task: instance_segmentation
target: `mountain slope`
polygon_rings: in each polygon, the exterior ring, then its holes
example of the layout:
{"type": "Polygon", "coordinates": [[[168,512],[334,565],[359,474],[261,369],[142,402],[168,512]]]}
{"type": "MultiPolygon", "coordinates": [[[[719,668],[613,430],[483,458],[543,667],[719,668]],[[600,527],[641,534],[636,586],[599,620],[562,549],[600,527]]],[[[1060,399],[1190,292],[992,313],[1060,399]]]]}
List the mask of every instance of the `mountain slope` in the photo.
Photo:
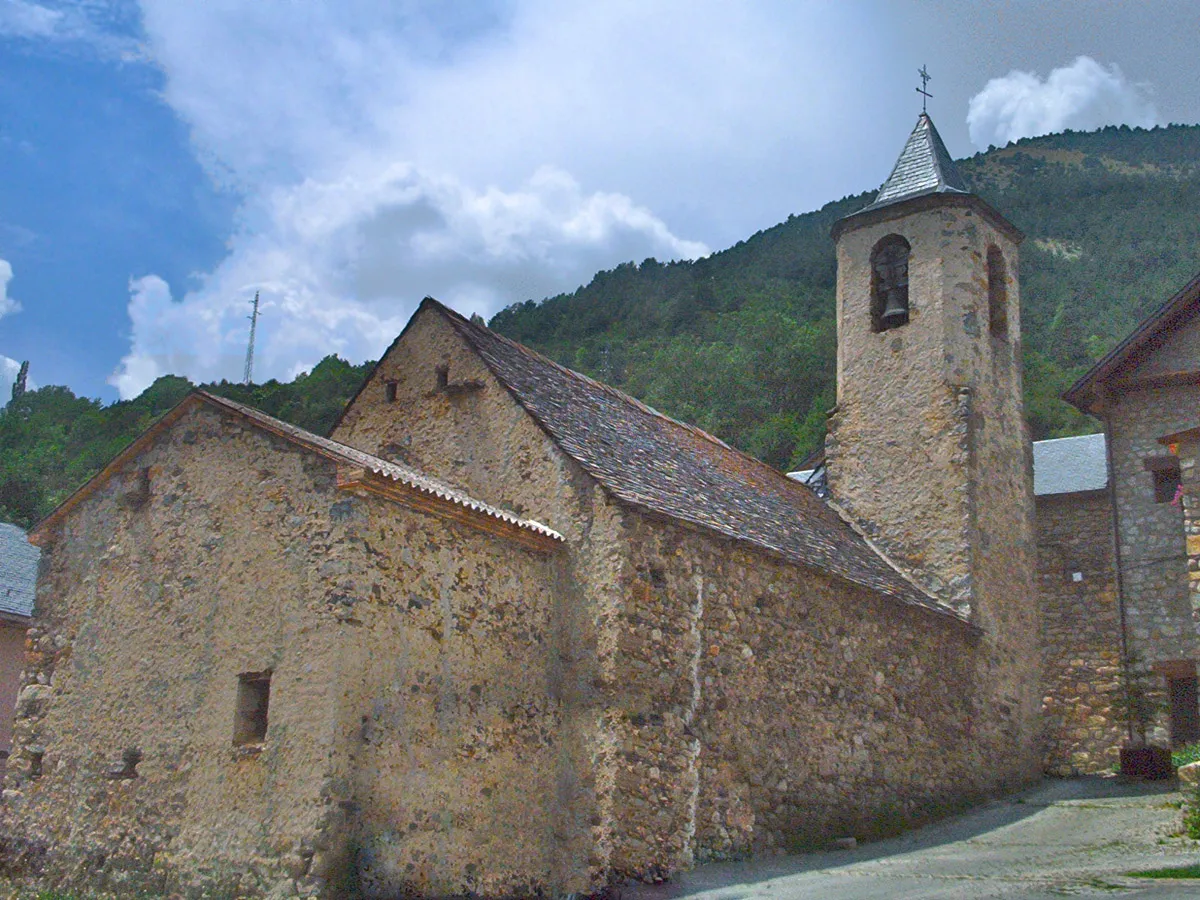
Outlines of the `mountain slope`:
{"type": "MultiPolygon", "coordinates": [[[[574,293],[508,307],[493,318],[490,326],[569,365],[622,388],[667,413],[692,422],[780,467],[794,464],[821,441],[825,410],[833,403],[835,261],[829,230],[834,221],[871,201],[871,193],[837,201],[763,231],[729,249],[695,262],[625,264],[601,273],[574,293]]],[[[1123,126],[1030,139],[959,162],[960,170],[974,191],[1004,213],[1027,237],[1020,253],[1027,411],[1035,439],[1093,431],[1097,426],[1057,398],[1070,383],[1200,268],[1200,126],[1174,126],[1145,130],[1123,126]]]]}

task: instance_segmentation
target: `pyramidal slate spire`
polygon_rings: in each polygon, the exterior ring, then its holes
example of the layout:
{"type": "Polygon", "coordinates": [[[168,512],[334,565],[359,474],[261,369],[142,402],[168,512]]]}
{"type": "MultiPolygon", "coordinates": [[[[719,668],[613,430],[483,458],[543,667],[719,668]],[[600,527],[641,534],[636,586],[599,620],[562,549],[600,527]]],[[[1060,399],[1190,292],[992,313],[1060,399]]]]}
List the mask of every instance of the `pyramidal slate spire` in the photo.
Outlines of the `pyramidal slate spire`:
{"type": "Polygon", "coordinates": [[[890,175],[871,204],[864,208],[862,212],[876,209],[916,197],[937,193],[969,193],[965,184],[932,121],[926,113],[922,112],[890,175]]]}

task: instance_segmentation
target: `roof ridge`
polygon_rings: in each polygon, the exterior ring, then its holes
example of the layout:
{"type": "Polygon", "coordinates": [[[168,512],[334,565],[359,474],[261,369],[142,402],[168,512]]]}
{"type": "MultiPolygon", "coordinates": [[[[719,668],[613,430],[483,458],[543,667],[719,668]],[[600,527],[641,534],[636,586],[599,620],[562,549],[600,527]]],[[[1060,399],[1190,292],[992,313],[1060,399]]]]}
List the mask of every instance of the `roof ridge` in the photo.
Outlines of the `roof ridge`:
{"type": "Polygon", "coordinates": [[[1125,337],[1062,394],[1063,399],[1085,412],[1089,412],[1093,398],[1091,389],[1094,383],[1106,377],[1123,365],[1153,339],[1164,324],[1169,322],[1174,315],[1184,315],[1190,305],[1200,300],[1200,273],[1196,273],[1187,283],[1147,316],[1125,337]]]}
{"type": "Polygon", "coordinates": [[[433,298],[425,298],[450,315],[455,323],[472,330],[484,330],[489,337],[500,340],[512,348],[537,361],[551,366],[568,376],[579,380],[592,387],[597,388],[615,398],[635,408],[686,430],[701,438],[738,453],[743,453],[714,435],[696,426],[671,417],[627,393],[619,389],[572,369],[525,345],[487,327],[478,325],[451,308],[433,298]]]}
{"type": "Polygon", "coordinates": [[[616,500],[728,538],[744,541],[760,551],[872,590],[904,605],[920,608],[975,629],[960,614],[916,585],[820,498],[782,472],[704,432],[662,414],[618,390],[572,370],[427,298],[541,430],[616,500]]]}

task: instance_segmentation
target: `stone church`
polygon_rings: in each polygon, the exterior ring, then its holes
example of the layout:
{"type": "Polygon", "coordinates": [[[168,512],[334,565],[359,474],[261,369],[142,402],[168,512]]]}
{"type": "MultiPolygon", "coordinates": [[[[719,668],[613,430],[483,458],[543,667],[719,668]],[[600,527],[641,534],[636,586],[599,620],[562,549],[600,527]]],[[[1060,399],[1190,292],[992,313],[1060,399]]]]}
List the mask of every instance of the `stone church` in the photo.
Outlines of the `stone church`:
{"type": "Polygon", "coordinates": [[[1043,761],[1033,481],[1021,400],[1018,232],[1000,213],[966,190],[932,122],[923,114],[874,203],[837,224],[838,405],[831,417],[827,465],[833,503],[715,438],[553,362],[427,298],[324,438],[224,399],[196,391],[33,530],[43,555],[0,817],[0,874],[40,877],[43,884],[202,896],[517,896],[595,892],[622,878],[661,879],[700,860],[891,833],[1038,778],[1043,761]]]}

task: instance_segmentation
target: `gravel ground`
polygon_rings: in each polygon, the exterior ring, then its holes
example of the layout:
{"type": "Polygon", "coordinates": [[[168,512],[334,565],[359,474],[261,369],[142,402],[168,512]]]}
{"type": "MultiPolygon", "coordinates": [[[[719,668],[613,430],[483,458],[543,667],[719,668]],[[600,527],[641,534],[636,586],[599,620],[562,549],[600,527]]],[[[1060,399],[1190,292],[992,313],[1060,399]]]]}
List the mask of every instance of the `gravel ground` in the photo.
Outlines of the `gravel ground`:
{"type": "Polygon", "coordinates": [[[1200,843],[1179,836],[1178,793],[1171,787],[1149,784],[1118,784],[1114,778],[1049,780],[1036,788],[896,838],[845,851],[783,856],[746,862],[703,865],[666,885],[628,887],[622,891],[622,900],[671,900],[684,897],[723,900],[818,898],[826,900],[882,900],[993,898],[1024,900],[1078,896],[1200,898],[1200,880],[1153,881],[1126,877],[1127,871],[1200,863],[1200,843]]]}

